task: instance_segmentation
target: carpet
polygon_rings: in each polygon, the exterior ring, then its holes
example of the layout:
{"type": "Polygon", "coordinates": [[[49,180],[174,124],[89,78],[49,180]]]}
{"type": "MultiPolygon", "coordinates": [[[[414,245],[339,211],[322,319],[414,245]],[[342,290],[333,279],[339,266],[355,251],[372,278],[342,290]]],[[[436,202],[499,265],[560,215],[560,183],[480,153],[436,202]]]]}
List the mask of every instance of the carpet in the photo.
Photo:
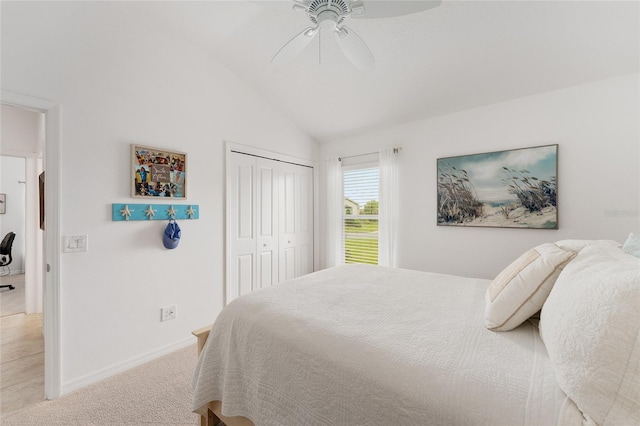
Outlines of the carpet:
{"type": "Polygon", "coordinates": [[[0,277],[0,285],[12,285],[16,288],[14,290],[10,290],[7,288],[0,289],[0,316],[6,316],[13,315],[25,312],[25,274],[14,274],[0,277]]]}
{"type": "Polygon", "coordinates": [[[192,426],[198,424],[199,416],[191,412],[192,396],[191,379],[197,360],[197,348],[193,345],[157,359],[81,389],[52,401],[45,401],[2,418],[2,426],[46,425],[51,426],[139,426],[153,425],[192,426]]]}

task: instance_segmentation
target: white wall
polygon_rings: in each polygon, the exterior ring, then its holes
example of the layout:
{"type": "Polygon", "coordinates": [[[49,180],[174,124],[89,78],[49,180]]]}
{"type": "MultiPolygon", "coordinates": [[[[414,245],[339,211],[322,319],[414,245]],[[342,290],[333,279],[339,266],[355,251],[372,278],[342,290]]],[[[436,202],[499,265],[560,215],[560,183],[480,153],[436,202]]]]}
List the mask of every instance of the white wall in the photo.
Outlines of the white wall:
{"type": "Polygon", "coordinates": [[[25,233],[25,158],[0,156],[0,193],[6,194],[5,214],[0,215],[0,241],[9,232],[15,232],[16,236],[12,248],[12,262],[9,266],[11,274],[24,273],[25,233]]]}
{"type": "Polygon", "coordinates": [[[527,249],[543,242],[571,238],[624,240],[631,231],[640,232],[640,199],[639,74],[606,80],[415,122],[321,145],[321,158],[369,152],[385,147],[400,146],[404,148],[399,157],[399,227],[398,254],[400,267],[469,276],[492,278],[509,263],[527,249]],[[559,230],[544,230],[444,227],[436,227],[436,158],[445,157],[559,143],[558,188],[559,230]]]}
{"type": "Polygon", "coordinates": [[[42,118],[42,114],[37,112],[27,110],[4,105],[0,105],[0,118],[2,126],[0,126],[0,152],[4,155],[13,155],[24,156],[26,152],[34,155],[41,151],[40,143],[42,139],[40,130],[42,118]]]}
{"type": "Polygon", "coordinates": [[[191,342],[190,331],[212,322],[222,306],[224,253],[223,140],[230,140],[310,160],[317,158],[317,145],[207,53],[166,32],[118,13],[118,2],[2,2],[2,89],[51,100],[61,104],[61,233],[65,235],[88,234],[89,252],[61,255],[62,375],[63,393],[170,349],[191,342]],[[200,205],[200,220],[180,223],[183,234],[178,249],[165,250],[160,241],[165,222],[111,222],[111,203],[144,203],[150,200],[130,198],[130,143],[180,150],[188,153],[188,203],[200,205]],[[160,323],[160,307],[176,303],[178,319],[160,323]]]}

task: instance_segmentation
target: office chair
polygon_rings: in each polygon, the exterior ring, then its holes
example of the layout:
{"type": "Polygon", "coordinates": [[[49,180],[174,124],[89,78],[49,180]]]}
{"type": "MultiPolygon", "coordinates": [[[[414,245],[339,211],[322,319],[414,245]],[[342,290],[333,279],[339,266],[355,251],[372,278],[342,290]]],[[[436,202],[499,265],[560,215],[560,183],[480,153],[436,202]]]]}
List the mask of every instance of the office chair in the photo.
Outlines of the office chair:
{"type": "MultiPolygon", "coordinates": [[[[13,232],[8,232],[0,244],[0,269],[1,271],[0,276],[5,276],[10,274],[10,267],[8,266],[12,261],[12,247],[16,234],[13,232]]],[[[8,287],[10,291],[16,288],[11,285],[0,285],[0,288],[4,288],[8,287]]]]}

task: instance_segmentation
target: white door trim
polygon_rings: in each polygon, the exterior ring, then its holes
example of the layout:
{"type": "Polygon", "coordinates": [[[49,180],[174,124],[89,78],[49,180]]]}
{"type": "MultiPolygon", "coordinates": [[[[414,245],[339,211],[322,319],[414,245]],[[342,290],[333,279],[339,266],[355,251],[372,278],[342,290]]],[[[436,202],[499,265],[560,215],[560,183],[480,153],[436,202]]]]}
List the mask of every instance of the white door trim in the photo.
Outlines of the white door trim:
{"type": "Polygon", "coordinates": [[[46,399],[54,399],[59,397],[61,393],[61,352],[60,329],[60,294],[59,289],[60,273],[59,269],[60,261],[60,216],[59,212],[60,176],[60,105],[48,100],[41,99],[4,90],[0,90],[0,103],[7,105],[34,110],[45,114],[45,146],[44,159],[46,175],[45,198],[46,221],[45,228],[45,263],[50,265],[50,271],[44,273],[44,290],[43,329],[45,349],[45,373],[44,390],[46,399]]]}
{"type": "Polygon", "coordinates": [[[228,141],[226,141],[226,152],[234,151],[274,160],[279,161],[288,162],[309,167],[316,168],[317,164],[315,161],[306,159],[299,158],[275,152],[265,150],[251,146],[228,141]]]}

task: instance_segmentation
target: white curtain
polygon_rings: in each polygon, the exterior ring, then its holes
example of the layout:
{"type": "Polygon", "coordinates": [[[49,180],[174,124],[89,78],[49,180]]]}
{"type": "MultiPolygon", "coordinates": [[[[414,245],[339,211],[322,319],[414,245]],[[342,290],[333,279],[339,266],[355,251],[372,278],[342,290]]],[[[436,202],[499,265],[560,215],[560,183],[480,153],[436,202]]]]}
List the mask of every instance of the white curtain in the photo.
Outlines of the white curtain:
{"type": "Polygon", "coordinates": [[[396,250],[397,218],[397,165],[395,148],[380,150],[379,161],[380,174],[379,191],[379,233],[378,264],[382,266],[397,267],[396,250]]]}
{"type": "Polygon", "coordinates": [[[326,249],[326,259],[327,267],[333,267],[344,263],[343,216],[344,206],[343,183],[343,176],[340,157],[334,157],[326,160],[327,182],[326,222],[327,236],[326,240],[327,244],[326,249]]]}

